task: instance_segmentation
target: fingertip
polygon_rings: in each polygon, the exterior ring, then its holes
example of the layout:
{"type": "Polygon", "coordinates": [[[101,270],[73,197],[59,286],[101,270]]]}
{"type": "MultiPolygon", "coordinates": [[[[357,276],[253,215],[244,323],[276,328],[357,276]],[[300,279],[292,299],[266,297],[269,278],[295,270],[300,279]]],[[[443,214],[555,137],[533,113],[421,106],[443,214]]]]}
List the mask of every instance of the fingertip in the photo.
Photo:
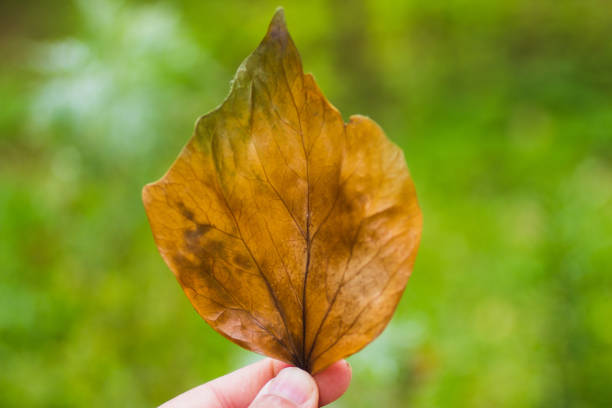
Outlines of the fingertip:
{"type": "Polygon", "coordinates": [[[260,391],[250,407],[272,407],[315,408],[318,404],[318,388],[313,378],[307,372],[295,367],[289,367],[284,369],[274,378],[267,383],[260,391]]]}
{"type": "Polygon", "coordinates": [[[284,369],[292,366],[291,364],[278,360],[270,358],[267,358],[262,361],[264,361],[270,365],[272,374],[266,373],[268,377],[266,381],[270,379],[271,378],[275,377],[284,369]]]}
{"type": "Polygon", "coordinates": [[[336,400],[345,393],[349,386],[352,376],[352,370],[350,364],[345,360],[340,360],[333,364],[323,371],[314,375],[319,389],[319,398],[321,406],[326,405],[336,400]]]}

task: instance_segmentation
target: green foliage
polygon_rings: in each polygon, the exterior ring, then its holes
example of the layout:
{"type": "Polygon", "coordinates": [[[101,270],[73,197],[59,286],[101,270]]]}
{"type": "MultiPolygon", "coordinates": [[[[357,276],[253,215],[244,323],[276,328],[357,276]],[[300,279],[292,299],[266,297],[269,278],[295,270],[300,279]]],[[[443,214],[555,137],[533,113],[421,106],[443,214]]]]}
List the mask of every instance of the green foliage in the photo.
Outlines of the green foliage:
{"type": "MultiPolygon", "coordinates": [[[[307,72],[313,72],[326,96],[344,113],[370,114],[404,150],[417,187],[425,221],[420,254],[397,314],[384,335],[352,360],[355,376],[351,389],[335,407],[406,406],[517,407],[610,406],[612,400],[612,196],[612,7],[606,0],[531,1],[366,1],[352,3],[287,1],[283,5],[307,72]]],[[[140,200],[141,186],[161,176],[192,131],[195,118],[224,98],[237,65],[258,44],[277,3],[238,1],[232,3],[104,0],[50,3],[41,0],[7,6],[0,29],[0,261],[0,406],[151,406],[247,362],[252,357],[213,332],[196,314],[156,251],[140,200]]]]}

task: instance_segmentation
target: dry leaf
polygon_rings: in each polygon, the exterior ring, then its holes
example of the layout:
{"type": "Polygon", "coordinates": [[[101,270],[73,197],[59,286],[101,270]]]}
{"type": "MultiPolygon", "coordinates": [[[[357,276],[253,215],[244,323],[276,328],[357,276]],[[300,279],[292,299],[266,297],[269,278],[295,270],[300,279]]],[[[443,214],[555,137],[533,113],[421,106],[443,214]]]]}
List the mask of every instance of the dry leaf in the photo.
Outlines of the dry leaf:
{"type": "Polygon", "coordinates": [[[325,99],[311,75],[303,74],[300,57],[287,31],[282,10],[277,11],[263,41],[238,69],[230,94],[220,107],[198,119],[193,136],[163,179],[144,187],[143,198],[155,240],[161,254],[199,314],[219,333],[245,348],[295,365],[314,373],[346,356],[355,353],[379,335],[392,316],[410,274],[420,238],[422,220],[413,185],[401,150],[389,141],[379,127],[369,118],[353,115],[345,125],[339,112],[325,99]]]}

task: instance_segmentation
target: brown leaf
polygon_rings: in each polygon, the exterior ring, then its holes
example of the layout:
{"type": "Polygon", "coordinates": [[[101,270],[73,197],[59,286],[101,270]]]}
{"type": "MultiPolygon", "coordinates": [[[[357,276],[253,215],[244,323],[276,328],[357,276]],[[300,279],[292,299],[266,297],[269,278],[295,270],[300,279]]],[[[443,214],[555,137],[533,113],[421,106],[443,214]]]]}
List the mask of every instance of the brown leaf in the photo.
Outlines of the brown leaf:
{"type": "Polygon", "coordinates": [[[144,187],[143,199],[158,249],[199,314],[218,332],[245,348],[317,372],[339,359],[355,353],[379,335],[392,316],[410,274],[420,238],[422,220],[413,185],[401,150],[391,143],[371,119],[356,115],[345,125],[339,112],[325,99],[311,75],[303,74],[300,57],[287,31],[282,10],[278,10],[263,41],[238,69],[230,94],[220,107],[197,120],[194,134],[166,175],[159,181],[144,187]]]}

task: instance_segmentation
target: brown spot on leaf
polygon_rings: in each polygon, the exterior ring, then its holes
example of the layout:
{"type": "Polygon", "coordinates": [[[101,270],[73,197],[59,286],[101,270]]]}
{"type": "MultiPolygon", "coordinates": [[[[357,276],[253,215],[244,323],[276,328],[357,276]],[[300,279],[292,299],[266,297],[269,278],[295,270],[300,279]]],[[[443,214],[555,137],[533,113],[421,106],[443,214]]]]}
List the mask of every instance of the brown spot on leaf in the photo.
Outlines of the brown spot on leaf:
{"type": "Polygon", "coordinates": [[[251,260],[249,257],[245,256],[239,253],[234,255],[233,260],[236,265],[241,268],[245,269],[249,269],[251,266],[251,260]]]}

